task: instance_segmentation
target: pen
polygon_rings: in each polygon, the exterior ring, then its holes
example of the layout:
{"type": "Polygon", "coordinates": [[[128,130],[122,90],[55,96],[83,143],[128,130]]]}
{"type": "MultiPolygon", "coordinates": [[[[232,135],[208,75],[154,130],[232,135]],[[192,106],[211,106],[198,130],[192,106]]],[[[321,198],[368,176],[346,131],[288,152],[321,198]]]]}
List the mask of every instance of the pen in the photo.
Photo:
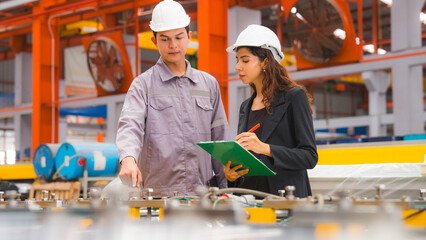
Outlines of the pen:
{"type": "MultiPolygon", "coordinates": [[[[257,124],[249,130],[246,132],[253,132],[258,128],[260,127],[260,123],[257,124]]],[[[239,140],[238,138],[237,141],[239,140]]]]}
{"type": "Polygon", "coordinates": [[[253,132],[258,128],[260,127],[260,123],[257,124],[249,130],[247,131],[249,132],[253,132]]]}

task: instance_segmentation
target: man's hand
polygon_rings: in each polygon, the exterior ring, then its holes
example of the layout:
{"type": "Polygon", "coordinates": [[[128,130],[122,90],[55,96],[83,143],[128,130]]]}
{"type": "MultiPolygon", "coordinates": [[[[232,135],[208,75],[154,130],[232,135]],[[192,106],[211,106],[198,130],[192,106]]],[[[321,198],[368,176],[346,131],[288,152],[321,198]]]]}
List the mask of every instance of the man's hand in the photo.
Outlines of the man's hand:
{"type": "Polygon", "coordinates": [[[236,166],[231,169],[230,167],[231,163],[231,161],[228,161],[226,165],[224,170],[225,174],[226,177],[228,181],[233,182],[240,177],[248,173],[249,171],[249,169],[246,169],[238,171],[237,170],[242,167],[242,165],[238,165],[236,166]]]}
{"type": "Polygon", "coordinates": [[[140,187],[142,183],[142,175],[138,167],[134,158],[130,156],[124,158],[121,162],[121,169],[119,175],[120,178],[123,183],[130,186],[135,187],[140,187]]]}

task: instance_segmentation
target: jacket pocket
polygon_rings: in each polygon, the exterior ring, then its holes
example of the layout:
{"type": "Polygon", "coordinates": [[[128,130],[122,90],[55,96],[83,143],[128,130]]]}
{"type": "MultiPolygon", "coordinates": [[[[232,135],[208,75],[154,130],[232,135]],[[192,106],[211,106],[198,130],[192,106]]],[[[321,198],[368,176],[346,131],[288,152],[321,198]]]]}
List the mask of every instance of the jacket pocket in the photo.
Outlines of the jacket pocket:
{"type": "Polygon", "coordinates": [[[211,125],[213,110],[213,108],[209,98],[207,98],[197,97],[196,99],[195,97],[196,107],[196,111],[195,111],[197,122],[197,128],[198,132],[204,134],[211,133],[211,125]]]}
{"type": "Polygon", "coordinates": [[[146,128],[147,133],[162,134],[171,134],[174,130],[175,120],[175,110],[173,104],[173,99],[168,96],[164,96],[160,97],[154,97],[150,99],[148,115],[147,116],[147,124],[146,128]]]}

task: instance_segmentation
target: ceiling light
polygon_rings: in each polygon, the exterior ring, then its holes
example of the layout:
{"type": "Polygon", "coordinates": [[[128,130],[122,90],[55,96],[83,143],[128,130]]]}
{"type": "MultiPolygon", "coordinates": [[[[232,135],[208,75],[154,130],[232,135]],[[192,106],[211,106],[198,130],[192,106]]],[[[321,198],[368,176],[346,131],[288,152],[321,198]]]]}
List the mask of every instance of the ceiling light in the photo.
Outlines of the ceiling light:
{"type": "Polygon", "coordinates": [[[388,7],[391,7],[392,5],[392,0],[382,0],[380,1],[386,4],[387,4],[388,7]]]}
{"type": "Polygon", "coordinates": [[[426,24],[426,14],[422,12],[420,14],[420,21],[424,24],[426,24]]]}
{"type": "Polygon", "coordinates": [[[338,28],[333,32],[334,36],[335,36],[343,40],[344,40],[346,35],[345,31],[339,28],[338,28]]]}
{"type": "Polygon", "coordinates": [[[375,48],[373,44],[368,44],[363,46],[363,50],[371,53],[374,53],[375,48]]]}
{"type": "Polygon", "coordinates": [[[386,54],[387,52],[387,51],[381,48],[378,48],[377,53],[380,55],[386,54]]]}
{"type": "Polygon", "coordinates": [[[305,21],[305,20],[301,14],[300,13],[296,13],[296,15],[300,20],[305,21]]]}

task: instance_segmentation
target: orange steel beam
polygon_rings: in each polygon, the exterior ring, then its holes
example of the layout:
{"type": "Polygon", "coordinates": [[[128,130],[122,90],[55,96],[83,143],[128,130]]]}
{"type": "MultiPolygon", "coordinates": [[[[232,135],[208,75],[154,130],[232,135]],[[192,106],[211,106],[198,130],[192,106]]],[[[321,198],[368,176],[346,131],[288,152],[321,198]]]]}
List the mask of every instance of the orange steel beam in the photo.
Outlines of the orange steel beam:
{"type": "Polygon", "coordinates": [[[0,33],[0,39],[8,38],[15,35],[20,35],[30,33],[32,31],[32,27],[33,26],[29,25],[28,26],[11,30],[10,30],[3,32],[0,33]]]}
{"type": "Polygon", "coordinates": [[[15,52],[11,50],[9,51],[4,51],[0,52],[0,61],[7,60],[15,58],[15,52]]]}
{"type": "Polygon", "coordinates": [[[138,38],[139,28],[139,23],[138,8],[139,8],[137,4],[138,0],[135,0],[134,3],[134,8],[135,26],[134,36],[135,40],[135,77],[139,75],[139,42],[138,38]]]}
{"type": "Polygon", "coordinates": [[[39,10],[35,11],[35,9],[40,9],[42,5],[46,6],[48,1],[55,1],[53,0],[46,0],[42,2],[41,2],[33,8],[33,13],[31,14],[15,17],[6,19],[2,21],[0,21],[0,26],[17,26],[32,22],[36,17],[44,15],[51,15],[69,11],[71,10],[75,10],[75,8],[92,7],[96,7],[96,4],[97,0],[86,0],[69,4],[55,8],[39,10]]]}
{"type": "MultiPolygon", "coordinates": [[[[103,14],[114,13],[123,11],[135,8],[134,0],[128,0],[110,3],[101,5],[98,0],[83,0],[85,1],[73,2],[75,3],[64,4],[59,7],[55,7],[37,12],[33,12],[32,14],[28,14],[21,16],[6,19],[0,22],[0,26],[18,26],[27,24],[31,24],[33,19],[41,15],[54,15],[63,13],[70,12],[70,16],[61,17],[62,20],[59,21],[59,25],[63,25],[69,23],[79,21],[81,17],[80,15],[84,15],[87,16],[83,19],[94,18],[100,16],[103,14]],[[74,14],[73,11],[84,8],[92,8],[90,7],[97,8],[97,10],[90,13],[84,13],[86,14],[75,12],[74,14]]],[[[137,7],[150,5],[159,2],[159,0],[136,0],[137,7]]]]}
{"type": "Polygon", "coordinates": [[[199,40],[198,63],[198,69],[205,71],[213,75],[218,81],[220,86],[222,99],[226,113],[228,117],[228,66],[227,53],[225,50],[227,46],[227,29],[228,17],[227,13],[228,9],[228,0],[217,0],[213,1],[207,0],[198,0],[198,36],[199,40]]]}
{"type": "Polygon", "coordinates": [[[387,56],[379,58],[369,59],[361,61],[362,62],[372,62],[384,60],[390,59],[394,59],[406,57],[420,55],[426,55],[426,51],[421,51],[423,52],[418,52],[410,53],[400,54],[391,56],[387,56]]]}
{"type": "Polygon", "coordinates": [[[229,0],[229,7],[235,6],[239,6],[248,8],[253,9],[258,9],[258,10],[263,8],[268,7],[272,5],[277,4],[281,1],[279,0],[264,0],[260,1],[250,0],[229,0]]]}
{"type": "Polygon", "coordinates": [[[25,50],[26,44],[26,36],[24,35],[14,35],[9,38],[10,40],[10,45],[13,50],[17,53],[25,50]]]}
{"type": "MultiPolygon", "coordinates": [[[[362,0],[358,0],[358,33],[360,45],[363,46],[363,16],[362,12],[363,10],[362,3],[363,5],[362,0]]],[[[360,57],[361,62],[363,58],[363,49],[361,46],[359,51],[360,57]]]]}
{"type": "Polygon", "coordinates": [[[4,108],[0,109],[0,113],[11,113],[11,116],[15,115],[12,113],[19,111],[25,110],[32,109],[32,106],[25,106],[25,107],[9,108],[4,108]]]}
{"type": "Polygon", "coordinates": [[[55,46],[54,45],[53,56],[55,60],[52,66],[52,44],[48,24],[48,15],[36,14],[45,11],[39,4],[32,9],[35,13],[36,17],[34,17],[32,30],[33,36],[33,101],[32,124],[32,152],[42,143],[54,143],[58,141],[58,125],[59,113],[57,105],[58,97],[58,90],[59,80],[58,75],[59,41],[58,27],[54,21],[51,21],[51,28],[53,33],[55,46]],[[53,82],[52,79],[52,69],[53,71],[53,82]]]}
{"type": "Polygon", "coordinates": [[[282,10],[281,9],[281,1],[278,5],[277,3],[277,12],[278,10],[277,17],[277,35],[281,44],[282,45],[283,45],[282,32],[282,21],[284,14],[282,10]]]}
{"type": "Polygon", "coordinates": [[[106,26],[104,26],[105,28],[112,27],[117,25],[117,19],[116,15],[112,14],[102,14],[102,18],[103,22],[106,26]]]}
{"type": "Polygon", "coordinates": [[[372,3],[372,43],[374,47],[374,53],[377,53],[378,41],[378,1],[380,0],[373,0],[372,3]]]}

